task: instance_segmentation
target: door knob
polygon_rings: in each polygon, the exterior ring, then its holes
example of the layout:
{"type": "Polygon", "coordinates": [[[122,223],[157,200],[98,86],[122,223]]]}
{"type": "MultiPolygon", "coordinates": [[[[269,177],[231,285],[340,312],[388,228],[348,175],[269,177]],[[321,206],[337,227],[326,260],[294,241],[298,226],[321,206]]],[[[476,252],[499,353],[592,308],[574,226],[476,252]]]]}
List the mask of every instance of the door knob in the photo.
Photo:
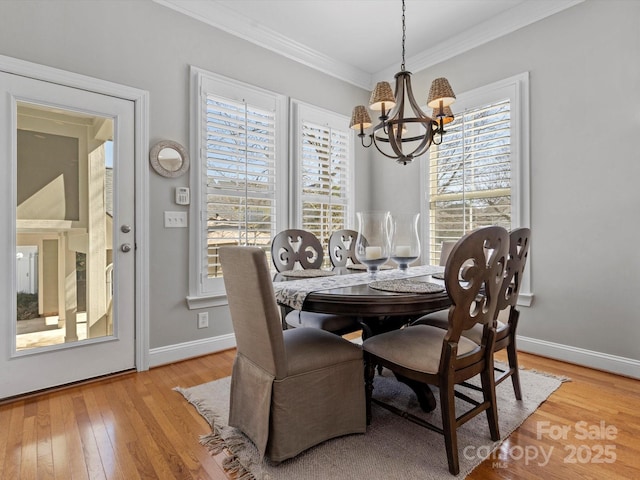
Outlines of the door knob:
{"type": "Polygon", "coordinates": [[[130,226],[125,224],[121,226],[121,232],[125,233],[129,233],[131,231],[131,227],[130,226]]]}
{"type": "Polygon", "coordinates": [[[124,244],[122,244],[120,248],[122,252],[130,252],[132,247],[131,246],[130,244],[126,243],[124,244]]]}

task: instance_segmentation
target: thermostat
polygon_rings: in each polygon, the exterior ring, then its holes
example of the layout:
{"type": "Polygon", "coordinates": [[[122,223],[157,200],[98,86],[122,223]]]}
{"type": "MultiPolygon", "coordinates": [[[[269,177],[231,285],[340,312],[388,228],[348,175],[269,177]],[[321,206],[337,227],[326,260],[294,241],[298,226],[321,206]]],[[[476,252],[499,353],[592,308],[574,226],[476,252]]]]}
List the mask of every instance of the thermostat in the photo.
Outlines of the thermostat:
{"type": "Polygon", "coordinates": [[[179,205],[189,205],[190,201],[190,192],[188,187],[178,187],[175,191],[175,203],[179,205]]]}

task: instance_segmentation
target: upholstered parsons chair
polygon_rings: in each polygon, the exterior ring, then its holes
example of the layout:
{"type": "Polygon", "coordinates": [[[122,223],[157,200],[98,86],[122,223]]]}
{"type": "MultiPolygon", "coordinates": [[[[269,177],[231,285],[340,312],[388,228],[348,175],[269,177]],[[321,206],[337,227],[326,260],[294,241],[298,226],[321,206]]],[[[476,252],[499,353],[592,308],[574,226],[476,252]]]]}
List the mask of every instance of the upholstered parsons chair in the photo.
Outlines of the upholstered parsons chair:
{"type": "Polygon", "coordinates": [[[282,330],[279,312],[265,253],[257,247],[222,247],[219,252],[237,346],[231,381],[229,425],[238,428],[254,442],[262,456],[266,455],[272,462],[280,462],[328,439],[352,433],[364,433],[366,429],[362,351],[360,347],[336,335],[320,329],[304,328],[282,330]]]}

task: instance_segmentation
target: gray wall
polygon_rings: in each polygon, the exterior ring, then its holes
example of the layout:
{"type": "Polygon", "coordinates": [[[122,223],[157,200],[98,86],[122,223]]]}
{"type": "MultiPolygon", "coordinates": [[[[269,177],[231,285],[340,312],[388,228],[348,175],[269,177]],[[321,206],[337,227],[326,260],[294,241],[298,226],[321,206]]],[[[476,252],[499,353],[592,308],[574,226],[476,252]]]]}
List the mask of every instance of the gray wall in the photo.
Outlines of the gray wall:
{"type": "MultiPolygon", "coordinates": [[[[171,139],[189,147],[189,66],[192,65],[277,92],[349,116],[352,106],[368,101],[368,92],[306,67],[147,0],[43,1],[12,1],[0,1],[0,54],[150,91],[150,146],[160,140],[171,139]]],[[[173,203],[174,187],[189,185],[189,175],[174,179],[165,179],[150,171],[150,211],[149,216],[150,246],[150,345],[152,349],[215,337],[232,332],[227,307],[209,309],[209,329],[196,329],[196,311],[188,310],[185,299],[188,294],[188,229],[163,229],[163,211],[187,210],[173,203]]],[[[357,209],[365,208],[368,201],[369,169],[365,168],[368,154],[356,149],[357,209]]]]}
{"type": "MultiPolygon", "coordinates": [[[[459,93],[525,71],[530,71],[531,109],[531,222],[533,241],[530,266],[535,297],[531,308],[522,308],[520,333],[535,342],[521,342],[519,346],[542,348],[545,341],[566,346],[565,353],[575,348],[638,360],[640,325],[634,299],[640,285],[640,255],[635,244],[640,233],[637,213],[640,207],[638,183],[640,167],[634,141],[640,130],[640,28],[640,2],[591,0],[414,75],[414,83],[428,84],[436,76],[446,76],[459,93]]],[[[150,91],[150,144],[169,138],[188,146],[188,68],[193,65],[297,98],[349,116],[352,105],[368,102],[368,93],[148,1],[55,1],[0,1],[0,54],[136,87],[150,91]]],[[[171,201],[174,187],[188,185],[188,175],[171,181],[150,172],[151,348],[158,348],[230,333],[231,329],[226,308],[210,309],[210,329],[196,330],[196,312],[187,309],[185,299],[188,292],[188,231],[181,229],[163,229],[162,211],[181,209],[171,201]]],[[[356,147],[356,209],[371,207],[398,210],[419,208],[419,163],[403,167],[356,147]]]]}
{"type": "MultiPolygon", "coordinates": [[[[530,262],[534,300],[531,308],[522,308],[519,332],[522,336],[568,346],[555,351],[570,359],[584,359],[581,352],[572,352],[573,347],[588,350],[587,355],[596,360],[594,352],[640,360],[640,321],[637,307],[640,284],[639,216],[640,204],[640,164],[636,142],[640,129],[640,1],[588,0],[583,3],[414,75],[414,85],[428,85],[433,78],[446,75],[456,92],[464,92],[526,71],[530,71],[531,209],[532,246],[530,262]]],[[[376,158],[372,179],[373,207],[419,210],[419,166],[404,167],[376,158]]],[[[551,352],[544,343],[520,341],[521,348],[551,352]]]]}

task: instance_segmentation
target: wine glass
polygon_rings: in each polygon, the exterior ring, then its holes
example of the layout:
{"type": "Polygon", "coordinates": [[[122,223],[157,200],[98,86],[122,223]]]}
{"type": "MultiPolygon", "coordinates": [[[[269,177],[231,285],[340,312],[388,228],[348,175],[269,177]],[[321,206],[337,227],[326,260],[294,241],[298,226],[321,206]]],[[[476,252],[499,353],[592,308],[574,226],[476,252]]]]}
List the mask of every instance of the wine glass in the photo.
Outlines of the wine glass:
{"type": "Polygon", "coordinates": [[[418,228],[419,213],[401,213],[392,215],[391,258],[398,266],[401,271],[406,272],[408,265],[419,258],[421,251],[418,228]]]}
{"type": "Polygon", "coordinates": [[[355,252],[356,258],[363,264],[367,266],[367,272],[374,278],[379,268],[389,259],[390,253],[390,238],[389,234],[390,226],[390,212],[357,212],[357,216],[359,225],[356,241],[355,252]]]}

